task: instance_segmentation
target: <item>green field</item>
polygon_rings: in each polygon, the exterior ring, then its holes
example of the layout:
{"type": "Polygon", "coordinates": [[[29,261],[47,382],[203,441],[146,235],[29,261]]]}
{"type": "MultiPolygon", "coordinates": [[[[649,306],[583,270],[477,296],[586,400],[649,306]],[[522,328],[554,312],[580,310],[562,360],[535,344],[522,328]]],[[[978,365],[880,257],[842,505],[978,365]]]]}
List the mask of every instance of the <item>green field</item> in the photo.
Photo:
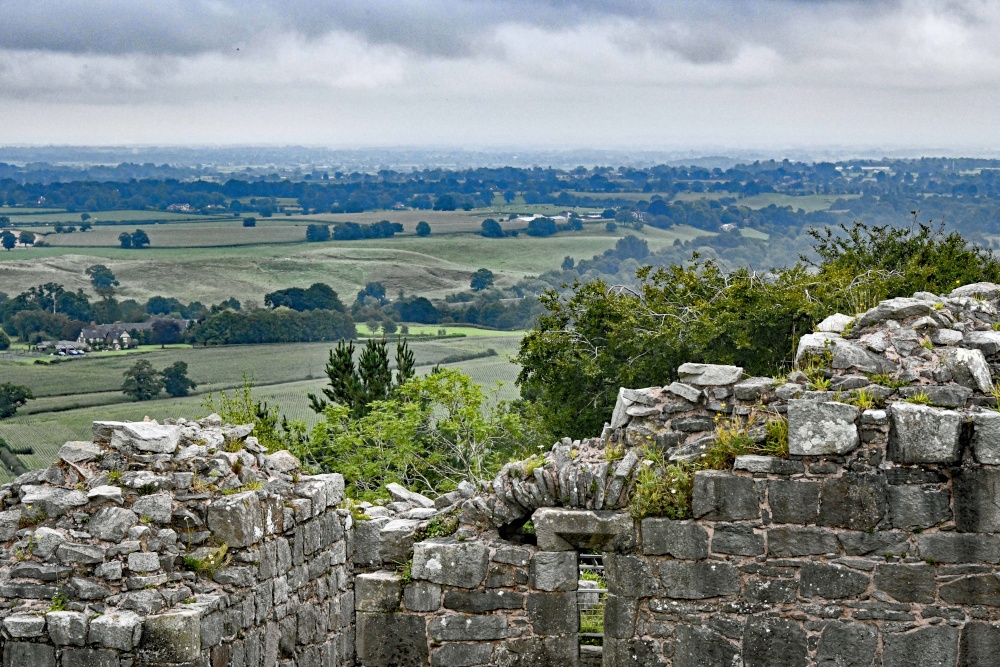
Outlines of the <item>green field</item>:
{"type": "MultiPolygon", "coordinates": [[[[623,236],[631,233],[646,239],[652,251],[672,245],[676,239],[689,240],[707,233],[686,226],[662,231],[648,226],[637,232],[623,228],[608,234],[602,224],[588,224],[581,232],[566,232],[542,239],[524,235],[490,240],[477,234],[461,233],[421,238],[409,233],[389,239],[316,243],[271,243],[224,247],[169,248],[171,234],[183,239],[187,227],[204,225],[205,234],[216,234],[222,225],[229,226],[229,236],[237,237],[257,229],[232,228],[233,222],[161,225],[149,230],[154,247],[140,250],[125,250],[114,247],[59,247],[22,249],[0,253],[0,284],[9,295],[43,283],[56,281],[71,290],[91,289],[84,270],[94,263],[107,264],[121,281],[120,297],[144,300],[157,294],[214,304],[233,296],[262,303],[264,294],[284,287],[306,287],[315,282],[329,283],[347,302],[369,281],[382,281],[391,295],[399,291],[436,298],[467,289],[472,272],[483,267],[495,272],[498,285],[509,285],[523,278],[557,268],[564,257],[587,258],[611,248],[623,236]]],[[[63,235],[63,240],[96,233],[63,235]]],[[[282,226],[260,228],[277,230],[282,226]]]]}
{"type": "MultiPolygon", "coordinates": [[[[170,222],[198,220],[236,219],[230,214],[221,214],[214,216],[207,216],[196,213],[180,213],[164,211],[138,210],[113,210],[91,212],[89,222],[95,224],[102,222],[120,223],[133,221],[140,222],[170,222]]],[[[0,209],[0,214],[9,216],[13,225],[36,225],[41,224],[50,225],[56,223],[79,225],[81,221],[81,213],[77,212],[72,213],[57,209],[0,209]]]]}
{"type": "MultiPolygon", "coordinates": [[[[32,447],[34,454],[21,457],[28,467],[48,466],[64,441],[88,438],[93,420],[140,420],[146,416],[156,419],[181,416],[193,418],[206,415],[203,403],[207,394],[240,386],[244,372],[255,379],[255,396],[280,407],[285,416],[312,424],[317,418],[308,407],[307,393],[318,392],[325,382],[323,370],[330,344],[326,343],[150,350],[115,356],[99,356],[46,365],[0,359],[0,379],[29,386],[38,398],[20,411],[14,418],[0,422],[0,435],[15,447],[32,447]],[[179,360],[189,363],[189,376],[200,384],[194,396],[179,399],[166,398],[140,403],[130,402],[120,391],[123,371],[141,357],[158,369],[179,360]]],[[[411,341],[419,372],[426,373],[434,366],[456,355],[482,355],[491,347],[497,354],[442,365],[463,370],[477,382],[488,387],[504,382],[499,398],[515,398],[517,366],[509,360],[518,347],[520,335],[477,336],[411,341]]],[[[0,484],[10,476],[0,467],[0,484]]]]}

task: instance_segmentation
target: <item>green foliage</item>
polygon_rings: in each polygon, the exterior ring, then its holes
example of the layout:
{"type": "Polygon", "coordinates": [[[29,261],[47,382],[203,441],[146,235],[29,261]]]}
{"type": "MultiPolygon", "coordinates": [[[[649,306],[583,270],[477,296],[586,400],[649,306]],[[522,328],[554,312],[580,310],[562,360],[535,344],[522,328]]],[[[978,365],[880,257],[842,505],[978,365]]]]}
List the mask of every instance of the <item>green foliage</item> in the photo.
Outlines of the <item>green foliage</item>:
{"type": "Polygon", "coordinates": [[[324,410],[324,420],[317,424],[308,440],[292,450],[304,461],[320,469],[344,473],[349,496],[360,499],[375,499],[387,483],[394,482],[426,491],[444,491],[455,487],[462,479],[481,484],[493,476],[503,463],[514,457],[520,458],[534,442],[530,439],[535,431],[527,424],[523,414],[502,400],[492,405],[481,388],[460,372],[444,369],[423,377],[412,378],[400,386],[392,398],[372,402],[362,417],[353,416],[349,407],[338,402],[328,404],[324,410]]]}
{"type": "Polygon", "coordinates": [[[329,341],[356,337],[355,323],[349,314],[335,310],[314,309],[301,312],[291,309],[281,308],[276,310],[260,309],[248,311],[223,310],[210,315],[192,331],[195,342],[206,345],[250,344],[292,342],[329,341]]]}
{"type": "Polygon", "coordinates": [[[7,382],[0,383],[0,419],[8,418],[12,416],[16,413],[17,409],[23,406],[30,400],[34,398],[31,390],[26,387],[7,382]]]}
{"type": "Polygon", "coordinates": [[[69,601],[68,597],[60,590],[59,592],[55,593],[51,599],[47,612],[57,612],[64,611],[69,601]]]}
{"type": "Polygon", "coordinates": [[[178,361],[163,370],[160,374],[164,388],[171,397],[180,397],[187,396],[189,392],[197,387],[197,384],[187,377],[187,363],[182,361],[178,361]]]}
{"type": "Polygon", "coordinates": [[[214,577],[217,571],[223,567],[227,566],[231,560],[231,556],[228,552],[228,545],[225,543],[202,558],[189,555],[183,556],[183,563],[184,567],[202,577],[210,579],[214,577]]]}
{"type": "Polygon", "coordinates": [[[325,372],[330,386],[322,388],[323,398],[309,393],[310,406],[314,412],[321,413],[332,403],[347,407],[352,417],[362,417],[368,412],[370,403],[390,399],[400,386],[414,376],[415,358],[405,339],[398,341],[395,354],[396,367],[395,378],[390,367],[387,344],[384,338],[380,340],[369,339],[362,350],[356,367],[354,359],[355,346],[353,341],[340,341],[335,349],[329,351],[325,372]]]}
{"type": "Polygon", "coordinates": [[[91,284],[97,294],[105,299],[109,299],[115,295],[115,289],[121,285],[112,271],[105,265],[99,264],[88,267],[85,272],[90,278],[91,284]]]}
{"type": "Polygon", "coordinates": [[[868,379],[874,384],[897,390],[903,387],[909,386],[910,382],[908,381],[901,380],[889,374],[868,374],[868,379]]]}
{"type": "Polygon", "coordinates": [[[478,291],[490,288],[494,283],[494,273],[488,269],[481,268],[473,273],[470,283],[470,288],[474,291],[478,291]]]}
{"type": "Polygon", "coordinates": [[[139,360],[123,374],[125,380],[121,387],[121,391],[135,401],[153,400],[160,393],[164,385],[159,375],[153,368],[148,360],[139,360]]]}
{"type": "Polygon", "coordinates": [[[916,404],[927,405],[931,405],[932,401],[928,393],[924,391],[920,391],[905,398],[904,401],[916,404]]]}
{"type": "Polygon", "coordinates": [[[457,531],[459,524],[459,518],[456,512],[446,516],[436,515],[429,520],[421,535],[422,539],[429,539],[449,536],[453,534],[457,531]]]}
{"type": "Polygon", "coordinates": [[[421,221],[417,223],[415,231],[418,237],[428,237],[431,233],[431,228],[429,224],[425,221],[421,221]]]}
{"type": "Polygon", "coordinates": [[[673,519],[685,519],[691,517],[691,498],[693,490],[694,468],[686,463],[666,464],[661,461],[658,465],[645,466],[640,470],[630,504],[630,513],[636,519],[651,517],[665,517],[673,519]]]}
{"type": "Polygon", "coordinates": [[[280,418],[278,407],[273,407],[253,397],[253,380],[244,375],[242,387],[236,389],[230,394],[224,391],[207,395],[203,403],[204,409],[221,417],[224,423],[235,424],[255,424],[251,433],[268,452],[299,447],[306,438],[306,427],[304,423],[280,418]]]}
{"type": "Polygon", "coordinates": [[[6,333],[0,328],[0,351],[9,349],[11,343],[10,339],[6,333]]]}

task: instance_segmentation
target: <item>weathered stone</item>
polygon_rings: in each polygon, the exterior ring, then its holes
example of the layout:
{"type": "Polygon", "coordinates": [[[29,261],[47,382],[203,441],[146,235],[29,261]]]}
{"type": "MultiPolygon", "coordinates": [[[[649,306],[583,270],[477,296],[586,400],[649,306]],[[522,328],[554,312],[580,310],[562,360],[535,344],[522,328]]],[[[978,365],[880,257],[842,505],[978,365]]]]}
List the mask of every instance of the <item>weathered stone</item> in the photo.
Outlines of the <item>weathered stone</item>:
{"type": "Polygon", "coordinates": [[[428,661],[428,648],[426,622],[422,616],[398,613],[394,614],[373,614],[361,612],[357,614],[356,641],[358,662],[368,667],[403,667],[427,665],[428,661]]]}
{"type": "Polygon", "coordinates": [[[231,547],[246,547],[258,543],[265,535],[264,518],[262,508],[256,491],[248,491],[218,498],[209,503],[207,515],[207,525],[217,540],[224,542],[231,547]]]}
{"type": "Polygon", "coordinates": [[[490,667],[562,667],[576,665],[580,650],[579,641],[574,635],[544,637],[530,637],[508,640],[497,645],[490,667]]]}
{"type": "MultiPolygon", "coordinates": [[[[502,639],[510,635],[508,617],[501,615],[476,615],[455,614],[444,616],[437,616],[432,618],[429,625],[427,634],[435,641],[484,641],[502,639]]],[[[571,600],[575,594],[571,593],[541,593],[536,595],[568,596],[571,600]]],[[[556,623],[563,619],[556,619],[556,623]]]]}
{"type": "Polygon", "coordinates": [[[447,590],[444,596],[444,608],[460,612],[479,614],[499,610],[521,609],[524,605],[524,594],[505,590],[447,590]]]}
{"type": "Polygon", "coordinates": [[[741,455],[736,457],[733,468],[735,470],[742,470],[750,472],[783,475],[790,475],[804,472],[804,467],[801,461],[784,459],[770,456],[752,455],[741,455]]]}
{"type": "Polygon", "coordinates": [[[816,331],[836,333],[841,334],[854,322],[855,318],[841,313],[837,313],[827,317],[816,325],[816,331]]]}
{"type": "Polygon", "coordinates": [[[87,531],[96,538],[111,542],[118,543],[125,539],[129,529],[138,523],[139,517],[130,510],[119,507],[103,507],[93,515],[87,525],[87,531]]]}
{"type": "Polygon", "coordinates": [[[668,597],[680,599],[701,599],[732,595],[739,593],[739,574],[730,564],[719,562],[695,562],[665,561],[660,564],[659,571],[663,589],[668,597]]]}
{"type": "Polygon", "coordinates": [[[884,358],[871,352],[852,342],[845,340],[836,334],[820,332],[804,335],[800,338],[795,359],[796,366],[801,368],[808,359],[821,356],[828,352],[832,354],[832,369],[852,369],[864,373],[880,373],[892,370],[893,365],[884,358]]]}
{"type": "Polygon", "coordinates": [[[889,486],[888,491],[889,513],[893,527],[897,528],[910,529],[915,527],[926,528],[951,519],[950,497],[946,489],[935,489],[927,491],[919,487],[909,486],[889,486]]]}
{"type": "Polygon", "coordinates": [[[876,627],[860,623],[831,622],[825,626],[820,637],[816,658],[816,667],[870,667],[876,652],[878,640],[876,627]]]}
{"type": "Polygon", "coordinates": [[[114,429],[110,439],[112,448],[128,453],[135,452],[162,453],[171,454],[175,452],[180,441],[181,432],[178,426],[161,425],[150,422],[127,422],[114,429]]]}
{"type": "Polygon", "coordinates": [[[739,650],[733,643],[720,634],[709,629],[686,624],[679,624],[676,629],[674,644],[673,667],[731,667],[738,662],[739,650]]]}
{"type": "Polygon", "coordinates": [[[682,383],[698,386],[721,386],[734,384],[742,378],[743,368],[735,366],[695,363],[685,363],[678,366],[678,374],[682,383]]]}
{"type": "Polygon", "coordinates": [[[403,592],[404,605],[407,610],[418,612],[427,612],[436,611],[441,607],[442,601],[442,586],[430,582],[418,581],[414,581],[406,585],[403,592]]]}
{"type": "Polygon", "coordinates": [[[822,486],[821,482],[782,480],[768,480],[768,497],[773,523],[812,524],[817,522],[819,515],[819,502],[822,486]]]}
{"type": "Polygon", "coordinates": [[[768,377],[754,377],[741,381],[733,387],[735,397],[739,400],[753,401],[774,390],[775,383],[773,379],[768,377]]]}
{"type": "Polygon", "coordinates": [[[120,667],[120,662],[117,652],[107,649],[100,649],[79,648],[75,649],[63,649],[61,667],[120,667]]]}
{"type": "Polygon", "coordinates": [[[751,616],[747,618],[743,636],[743,645],[742,652],[744,667],[805,667],[809,664],[805,633],[797,623],[786,619],[751,616]]]}
{"type": "Polygon", "coordinates": [[[800,571],[800,594],[804,597],[819,597],[829,599],[838,599],[858,596],[868,588],[869,577],[863,573],[838,565],[814,563],[804,563],[800,571]]]}
{"type": "Polygon", "coordinates": [[[421,521],[413,519],[394,519],[381,525],[379,533],[379,554],[382,562],[401,564],[406,562],[411,558],[416,532],[421,527],[421,521]]]}
{"type": "Polygon", "coordinates": [[[434,650],[431,656],[431,665],[435,667],[476,667],[489,663],[493,649],[492,644],[484,643],[474,643],[472,644],[447,644],[434,650]]]}
{"type": "Polygon", "coordinates": [[[835,402],[820,402],[808,400],[793,400],[788,403],[789,454],[800,456],[805,456],[847,453],[856,449],[860,442],[856,423],[861,413],[856,406],[835,402]]]}
{"type": "Polygon", "coordinates": [[[120,505],[124,502],[121,488],[117,486],[103,485],[91,489],[87,494],[87,498],[90,503],[99,504],[107,502],[113,502],[120,505]]]}
{"type": "Polygon", "coordinates": [[[5,642],[3,649],[3,667],[55,667],[56,663],[54,647],[48,645],[22,642],[5,642]]]}
{"type": "Polygon", "coordinates": [[[535,633],[539,635],[554,635],[578,632],[579,623],[579,614],[577,608],[576,592],[554,592],[552,593],[529,593],[526,602],[526,607],[529,621],[535,633]]]}
{"type": "Polygon", "coordinates": [[[783,558],[810,555],[819,555],[839,552],[838,540],[836,535],[826,530],[815,528],[806,528],[786,527],[769,529],[767,533],[768,554],[774,557],[783,558]]]}
{"type": "Polygon", "coordinates": [[[636,633],[638,603],[636,599],[610,593],[605,597],[604,629],[605,635],[610,637],[624,639],[633,637],[636,633]]]}
{"type": "Polygon", "coordinates": [[[74,565],[91,565],[103,563],[106,555],[106,549],[95,545],[67,543],[62,543],[56,550],[56,555],[62,563],[74,565]]]}
{"type": "Polygon", "coordinates": [[[353,558],[355,565],[364,567],[379,566],[383,563],[380,551],[381,539],[381,528],[392,520],[387,517],[379,517],[364,521],[354,523],[354,549],[353,558]]]}
{"type": "Polygon", "coordinates": [[[89,642],[106,648],[129,652],[139,644],[143,630],[142,618],[137,614],[129,611],[112,610],[91,620],[89,631],[89,642]]]}
{"type": "Polygon", "coordinates": [[[994,535],[943,533],[918,535],[916,539],[920,557],[926,560],[943,563],[993,563],[1000,562],[1000,538],[994,535]]]}
{"type": "Polygon", "coordinates": [[[975,349],[980,351],[986,356],[995,356],[1000,349],[1000,332],[996,331],[970,331],[965,333],[963,339],[963,343],[966,347],[975,349]]]}
{"type": "MultiPolygon", "coordinates": [[[[628,639],[619,639],[605,638],[603,646],[603,664],[614,667],[664,667],[665,663],[656,642],[649,640],[636,638],[628,639]]],[[[571,662],[564,662],[559,665],[571,665],[571,662]]]]}
{"type": "Polygon", "coordinates": [[[686,433],[696,433],[706,431],[713,431],[716,425],[715,420],[711,417],[703,415],[695,415],[686,417],[678,417],[670,420],[670,427],[675,430],[686,433]]]}
{"type": "Polygon", "coordinates": [[[34,614],[13,614],[3,619],[3,627],[11,637],[17,639],[39,637],[44,634],[45,624],[45,619],[43,616],[34,614]]]}
{"type": "Polygon", "coordinates": [[[15,538],[20,526],[21,510],[17,508],[10,510],[0,512],[0,542],[5,542],[15,538]]]}
{"type": "Polygon", "coordinates": [[[669,392],[692,403],[697,403],[702,394],[701,390],[690,385],[675,381],[663,389],[669,392]]]}
{"type": "Polygon", "coordinates": [[[939,594],[941,599],[947,603],[965,605],[986,605],[1000,608],[1000,580],[995,573],[964,577],[944,584],[940,587],[939,594]]]}
{"type": "Polygon", "coordinates": [[[887,593],[899,602],[933,603],[935,599],[935,569],[932,565],[916,564],[881,564],[877,567],[874,582],[876,587],[887,593]]]}
{"type": "Polygon", "coordinates": [[[50,637],[56,646],[84,646],[87,642],[88,620],[86,614],[80,612],[66,611],[56,611],[45,614],[46,625],[50,637]]]}
{"type": "Polygon", "coordinates": [[[11,579],[24,578],[37,579],[43,581],[56,581],[65,578],[66,575],[73,571],[72,567],[67,566],[43,564],[33,561],[24,561],[13,566],[10,570],[10,575],[11,579]]]}
{"type": "Polygon", "coordinates": [[[91,461],[100,455],[102,450],[99,445],[89,441],[71,441],[65,443],[60,449],[57,455],[60,460],[70,463],[77,464],[91,461]]]}
{"type": "Polygon", "coordinates": [[[933,344],[943,346],[954,346],[963,343],[963,336],[962,332],[951,329],[934,329],[929,332],[929,336],[933,344]]]}
{"type": "Polygon", "coordinates": [[[626,544],[634,540],[634,525],[630,516],[626,513],[607,510],[591,510],[548,508],[540,508],[532,514],[532,521],[536,531],[539,548],[546,551],[566,551],[578,549],[599,549],[618,544],[626,544]]]}
{"type": "Polygon", "coordinates": [[[440,584],[465,588],[474,588],[482,583],[485,578],[489,562],[487,547],[479,542],[460,542],[451,537],[434,539],[414,544],[412,575],[414,579],[421,579],[440,584]]]}
{"type": "Polygon", "coordinates": [[[970,416],[973,426],[973,432],[971,442],[972,449],[975,460],[980,464],[1000,465],[1000,412],[992,411],[973,412],[970,416]]]}
{"type": "Polygon", "coordinates": [[[933,315],[935,312],[933,303],[925,300],[903,297],[884,300],[858,317],[855,326],[859,329],[875,325],[888,320],[901,320],[911,317],[922,315],[933,315]]]}
{"type": "Polygon", "coordinates": [[[961,631],[959,651],[958,667],[995,667],[997,660],[997,648],[1000,644],[1000,628],[997,624],[978,621],[970,621],[965,624],[961,631]]]}
{"type": "Polygon", "coordinates": [[[166,493],[160,493],[139,498],[134,502],[131,509],[141,517],[146,517],[153,522],[161,524],[170,524],[172,515],[172,503],[170,494],[166,493]]]}
{"type": "Polygon", "coordinates": [[[434,501],[421,494],[410,491],[401,485],[394,483],[386,484],[386,489],[394,501],[401,502],[405,502],[418,507],[429,508],[434,508],[434,501]]]}
{"type": "Polygon", "coordinates": [[[1000,495],[1000,469],[992,468],[956,468],[953,473],[953,487],[955,507],[955,525],[958,532],[1000,533],[1000,507],[997,503],[997,499],[1000,495]]]}
{"type": "Polygon", "coordinates": [[[884,478],[878,475],[846,473],[842,477],[824,480],[821,495],[820,512],[817,524],[822,525],[857,530],[872,530],[879,524],[886,512],[886,494],[884,478]]]}
{"type": "Polygon", "coordinates": [[[70,579],[69,585],[78,600],[101,600],[110,595],[111,591],[106,587],[97,582],[92,579],[84,577],[74,577],[70,579]]]}
{"type": "Polygon", "coordinates": [[[287,450],[280,450],[265,457],[265,466],[273,470],[283,473],[290,473],[300,468],[301,464],[299,460],[287,450]]]}
{"type": "Polygon", "coordinates": [[[695,560],[707,557],[708,553],[708,534],[704,527],[694,522],[688,521],[679,521],[663,518],[644,518],[641,523],[643,555],[668,555],[681,559],[695,560]]]}
{"type": "Polygon", "coordinates": [[[605,575],[609,590],[626,597],[638,598],[651,596],[659,587],[659,580],[653,575],[648,559],[633,555],[619,554],[607,554],[604,559],[605,575]]]}
{"type": "Polygon", "coordinates": [[[355,610],[365,612],[394,612],[399,609],[403,586],[402,578],[395,572],[379,572],[358,574],[355,578],[355,610]]]}
{"type": "Polygon", "coordinates": [[[545,591],[569,591],[576,590],[579,577],[577,558],[577,552],[554,552],[540,551],[535,553],[530,562],[530,584],[532,588],[545,591]]]}
{"type": "Polygon", "coordinates": [[[196,610],[176,610],[157,615],[147,616],[144,622],[142,636],[138,651],[139,657],[147,662],[176,663],[192,662],[198,660],[201,650],[201,612],[196,610]]]}
{"type": "Polygon", "coordinates": [[[948,351],[943,360],[945,366],[950,372],[954,381],[966,388],[988,394],[991,390],[993,385],[989,366],[982,351],[978,349],[954,348],[948,351]]]}
{"type": "Polygon", "coordinates": [[[734,521],[760,518],[760,504],[752,479],[733,475],[723,471],[700,471],[695,474],[692,498],[693,515],[697,518],[719,521],[734,521]]]}
{"type": "Polygon", "coordinates": [[[921,666],[934,667],[942,667],[955,665],[958,657],[958,629],[945,625],[922,627],[910,632],[897,634],[887,632],[883,636],[883,646],[882,663],[884,667],[912,667],[917,656],[921,666]]]}
{"type": "Polygon", "coordinates": [[[1000,285],[989,282],[979,282],[961,286],[951,291],[948,296],[951,298],[958,298],[965,297],[980,298],[990,300],[996,299],[1000,294],[1000,285]]]}
{"type": "Polygon", "coordinates": [[[66,542],[66,535],[61,531],[44,526],[34,530],[31,536],[32,548],[32,554],[44,560],[50,559],[56,552],[59,546],[66,542]]]}
{"type": "Polygon", "coordinates": [[[841,531],[836,534],[844,549],[847,556],[861,556],[873,554],[883,555],[888,552],[897,555],[904,553],[909,549],[907,533],[882,531],[869,533],[865,532],[845,532],[841,531]]]}
{"type": "Polygon", "coordinates": [[[751,526],[716,524],[712,539],[712,552],[720,554],[754,556],[764,554],[764,534],[756,534],[751,526]]]}
{"type": "Polygon", "coordinates": [[[32,513],[37,516],[42,511],[49,518],[56,518],[62,516],[74,508],[87,504],[87,498],[81,491],[46,486],[26,485],[21,487],[21,503],[23,508],[30,508],[32,513]]]}

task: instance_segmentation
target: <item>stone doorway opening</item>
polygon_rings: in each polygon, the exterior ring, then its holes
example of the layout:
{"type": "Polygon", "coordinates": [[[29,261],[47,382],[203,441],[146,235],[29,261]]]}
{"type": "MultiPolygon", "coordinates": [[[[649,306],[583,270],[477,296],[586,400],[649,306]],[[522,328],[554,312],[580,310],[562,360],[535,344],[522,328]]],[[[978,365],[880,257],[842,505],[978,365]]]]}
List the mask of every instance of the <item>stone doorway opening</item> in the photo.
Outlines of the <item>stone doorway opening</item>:
{"type": "Polygon", "coordinates": [[[583,551],[578,554],[578,575],[577,606],[579,617],[579,625],[580,667],[600,667],[603,663],[604,623],[605,604],[608,593],[604,570],[603,554],[583,551]]]}

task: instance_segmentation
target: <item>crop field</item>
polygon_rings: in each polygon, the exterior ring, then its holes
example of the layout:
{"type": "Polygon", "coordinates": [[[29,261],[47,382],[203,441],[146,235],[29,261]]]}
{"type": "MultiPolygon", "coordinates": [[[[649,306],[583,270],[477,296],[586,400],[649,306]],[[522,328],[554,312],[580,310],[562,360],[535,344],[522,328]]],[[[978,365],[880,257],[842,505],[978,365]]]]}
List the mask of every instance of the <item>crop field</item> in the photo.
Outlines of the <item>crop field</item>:
{"type": "MultiPolygon", "coordinates": [[[[207,219],[197,222],[183,222],[153,225],[136,225],[147,233],[153,247],[170,248],[248,246],[303,242],[307,223],[301,221],[297,226],[284,224],[280,225],[271,224],[267,221],[258,221],[257,226],[250,228],[243,228],[241,219],[226,218],[222,219],[207,219]]],[[[85,233],[77,232],[67,234],[47,233],[43,239],[53,247],[89,248],[94,247],[119,247],[119,234],[132,231],[132,227],[116,226],[98,226],[85,233]]]]}
{"type": "MultiPolygon", "coordinates": [[[[232,215],[206,216],[201,214],[179,213],[164,211],[142,210],[113,210],[91,212],[89,221],[93,224],[100,222],[110,222],[119,223],[131,221],[142,222],[170,222],[194,220],[205,220],[234,219],[232,215]]],[[[0,215],[6,215],[11,217],[12,224],[21,225],[36,225],[41,224],[50,225],[56,223],[79,225],[81,221],[81,212],[69,212],[57,209],[0,209],[0,215]]]]}
{"type": "MultiPolygon", "coordinates": [[[[347,301],[369,281],[382,281],[391,295],[399,290],[434,298],[468,288],[471,275],[478,267],[492,269],[501,285],[557,268],[564,257],[588,258],[612,247],[623,236],[630,233],[645,239],[653,250],[672,245],[676,239],[689,240],[708,233],[685,226],[662,231],[648,226],[637,232],[621,228],[611,234],[595,222],[582,230],[537,239],[523,235],[491,240],[476,234],[454,234],[422,238],[409,234],[387,239],[316,243],[294,243],[192,248],[169,247],[171,234],[183,235],[189,224],[161,225],[148,231],[154,247],[140,250],[125,250],[115,247],[72,247],[30,248],[0,253],[0,284],[9,295],[46,282],[57,282],[72,290],[91,288],[84,269],[95,263],[107,264],[121,281],[120,297],[144,300],[157,294],[214,304],[232,296],[262,302],[264,293],[287,287],[306,287],[315,282],[327,282],[347,301]]],[[[206,234],[215,234],[220,225],[229,225],[224,234],[236,238],[258,229],[232,228],[233,223],[203,223],[206,234]]],[[[63,238],[87,236],[96,232],[69,234],[63,238]]]]}
{"type": "MultiPolygon", "coordinates": [[[[69,396],[59,396],[52,377],[47,377],[35,390],[42,398],[31,403],[14,418],[0,422],[0,435],[15,448],[32,447],[33,454],[20,457],[28,467],[44,467],[53,461],[60,446],[68,440],[90,439],[91,425],[94,420],[141,420],[146,416],[159,420],[171,417],[197,418],[207,414],[204,404],[208,392],[231,389],[241,384],[241,371],[258,371],[254,396],[270,404],[278,406],[285,417],[312,425],[319,417],[309,409],[307,393],[317,393],[326,381],[322,375],[328,344],[312,344],[312,349],[301,351],[290,349],[304,346],[282,345],[176,350],[180,354],[203,352],[214,354],[215,359],[187,357],[193,379],[207,378],[196,395],[178,399],[168,398],[138,403],[129,401],[116,389],[121,380],[117,366],[106,359],[98,359],[99,366],[87,368],[78,360],[48,367],[19,364],[33,370],[58,370],[68,382],[81,381],[88,371],[100,379],[90,384],[98,389],[69,396]],[[286,369],[289,364],[306,374],[293,379],[286,369]],[[273,363],[275,353],[280,354],[281,364],[273,363]],[[234,357],[245,358],[246,363],[234,362],[234,357]],[[45,406],[46,412],[32,412],[45,406]]],[[[488,390],[503,382],[494,398],[510,400],[517,397],[516,378],[519,368],[508,359],[516,350],[519,339],[513,336],[411,342],[422,374],[444,359],[457,354],[481,352],[492,346],[498,355],[441,365],[462,370],[488,390]]],[[[141,353],[157,368],[178,358],[157,358],[151,353],[141,353]]],[[[8,381],[13,364],[0,361],[0,376],[8,381]]],[[[113,357],[127,366],[137,355],[113,357]]],[[[9,480],[9,472],[0,465],[0,484],[9,480]]]]}
{"type": "Polygon", "coordinates": [[[648,200],[657,194],[670,201],[689,201],[716,200],[726,198],[736,198],[738,205],[746,206],[752,209],[761,209],[773,204],[779,207],[789,206],[796,210],[801,209],[807,212],[826,210],[838,199],[853,199],[861,195],[791,195],[775,193],[767,193],[743,197],[726,191],[701,193],[691,192],[680,193],[673,195],[665,195],[661,193],[600,193],[576,192],[572,194],[600,199],[621,199],[633,201],[648,200]]]}

